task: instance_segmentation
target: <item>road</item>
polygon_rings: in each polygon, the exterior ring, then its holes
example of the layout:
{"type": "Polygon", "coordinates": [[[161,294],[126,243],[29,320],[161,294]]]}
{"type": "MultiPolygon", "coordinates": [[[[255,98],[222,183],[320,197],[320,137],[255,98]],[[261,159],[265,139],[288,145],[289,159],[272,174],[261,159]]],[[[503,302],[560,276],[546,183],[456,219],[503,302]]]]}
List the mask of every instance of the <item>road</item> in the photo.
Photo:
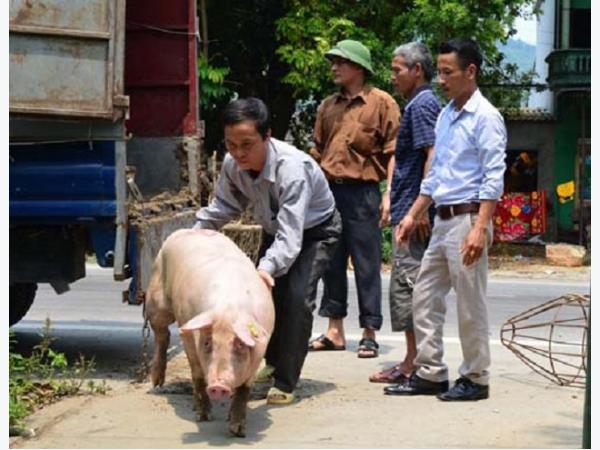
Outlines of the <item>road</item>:
{"type": "MultiPolygon", "coordinates": [[[[129,381],[138,367],[141,344],[142,307],[120,304],[121,291],[127,289],[127,282],[113,282],[111,271],[88,265],[88,276],[73,285],[70,292],[57,297],[50,287],[40,286],[33,308],[19,324],[13,327],[21,350],[27,352],[39,340],[38,333],[47,317],[51,320],[55,349],[73,357],[79,353],[95,358],[98,377],[111,380],[115,387],[109,398],[69,399],[34,415],[34,426],[40,426],[40,437],[13,442],[10,447],[74,447],[121,448],[140,447],[155,448],[231,446],[249,447],[327,447],[350,448],[383,447],[471,447],[574,448],[580,446],[583,390],[555,386],[533,372],[500,344],[498,331],[507,318],[565,293],[589,293],[589,282],[515,278],[490,280],[488,291],[493,366],[491,399],[457,410],[454,405],[442,408],[435,398],[400,399],[381,395],[382,386],[366,382],[369,373],[403,357],[403,337],[390,331],[387,298],[389,275],[383,273],[384,301],[384,326],[378,335],[381,357],[371,360],[359,360],[354,354],[360,334],[358,324],[355,291],[351,291],[349,315],[346,325],[349,352],[309,354],[298,393],[300,401],[287,408],[265,409],[264,400],[253,400],[250,405],[248,438],[244,441],[230,441],[224,429],[225,410],[217,411],[217,421],[196,426],[192,415],[187,363],[175,331],[171,347],[166,389],[160,392],[150,390],[149,384],[131,385],[129,381]],[[403,417],[407,410],[394,412],[401,403],[409,405],[411,424],[403,417]],[[162,432],[146,425],[149,420],[166,424],[162,432]],[[130,430],[136,431],[137,440],[130,441],[130,430]],[[351,434],[357,426],[361,433],[351,434]],[[337,416],[345,419],[336,424],[337,416]]],[[[445,335],[446,358],[454,378],[460,359],[453,293],[448,296],[448,314],[445,335]]],[[[315,315],[314,336],[325,330],[326,320],[315,315]]],[[[576,330],[560,330],[560,340],[571,341],[577,337],[576,330]]]]}
{"type": "MultiPolygon", "coordinates": [[[[142,308],[121,303],[121,292],[127,288],[127,282],[113,282],[111,270],[88,265],[87,277],[73,284],[70,292],[59,296],[46,284],[40,284],[34,305],[23,320],[13,328],[24,351],[38,340],[38,333],[46,318],[50,319],[57,349],[73,355],[81,351],[88,356],[95,356],[99,370],[120,371],[127,369],[138,360],[141,344],[142,308]]],[[[488,298],[491,338],[498,341],[500,327],[509,317],[567,293],[589,293],[589,283],[580,281],[532,280],[519,278],[493,279],[489,281],[488,298]]],[[[348,316],[345,325],[349,341],[359,341],[360,335],[355,287],[349,272],[350,299],[348,316]]],[[[391,332],[387,299],[389,283],[389,273],[382,275],[383,289],[383,326],[379,333],[378,340],[391,343],[403,339],[399,334],[391,332]]],[[[448,294],[448,312],[445,330],[445,339],[455,341],[458,337],[454,292],[448,294]]],[[[313,333],[317,335],[326,330],[327,320],[315,314],[313,333]]],[[[179,347],[177,333],[174,332],[173,346],[179,347]]]]}

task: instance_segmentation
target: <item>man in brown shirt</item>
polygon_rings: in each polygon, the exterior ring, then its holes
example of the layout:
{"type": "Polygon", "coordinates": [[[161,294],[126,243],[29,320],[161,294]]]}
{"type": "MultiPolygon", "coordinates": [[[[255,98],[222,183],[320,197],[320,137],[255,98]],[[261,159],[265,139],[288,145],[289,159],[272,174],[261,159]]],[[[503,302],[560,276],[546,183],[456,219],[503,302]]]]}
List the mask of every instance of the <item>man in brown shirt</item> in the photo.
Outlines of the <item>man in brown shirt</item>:
{"type": "Polygon", "coordinates": [[[310,350],[345,350],[343,319],[347,314],[348,302],[347,263],[350,256],[354,267],[359,307],[359,322],[364,334],[359,344],[358,358],[378,357],[378,345],[375,339],[375,331],[380,329],[382,323],[381,306],[381,237],[380,226],[389,220],[389,192],[380,195],[379,184],[393,168],[393,158],[400,117],[399,107],[389,94],[366,83],[367,79],[372,72],[370,52],[363,44],[352,40],[339,41],[325,56],[330,59],[334,82],[341,91],[326,98],[319,107],[314,130],[314,148],[309,152],[319,163],[329,181],[343,224],[342,236],[328,271],[323,275],[324,290],[318,315],[330,318],[327,332],[311,342],[309,346],[310,350]]]}

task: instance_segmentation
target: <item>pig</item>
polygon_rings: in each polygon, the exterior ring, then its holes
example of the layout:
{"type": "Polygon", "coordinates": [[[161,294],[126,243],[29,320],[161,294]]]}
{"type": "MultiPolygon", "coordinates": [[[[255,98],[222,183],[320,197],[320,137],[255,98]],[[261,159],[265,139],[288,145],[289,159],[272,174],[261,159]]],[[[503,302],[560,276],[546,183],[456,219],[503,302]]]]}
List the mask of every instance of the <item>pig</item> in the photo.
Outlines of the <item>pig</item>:
{"type": "Polygon", "coordinates": [[[155,260],[145,300],[145,315],[155,335],[155,348],[150,370],[150,375],[153,386],[162,386],[165,380],[166,354],[170,338],[169,325],[176,320],[191,370],[193,386],[193,400],[197,421],[211,420],[211,400],[232,399],[229,411],[229,431],[236,436],[245,437],[247,404],[252,380],[262,360],[274,326],[274,308],[271,291],[260,277],[254,265],[232,240],[217,231],[185,229],[172,233],[164,242],[155,260]]]}

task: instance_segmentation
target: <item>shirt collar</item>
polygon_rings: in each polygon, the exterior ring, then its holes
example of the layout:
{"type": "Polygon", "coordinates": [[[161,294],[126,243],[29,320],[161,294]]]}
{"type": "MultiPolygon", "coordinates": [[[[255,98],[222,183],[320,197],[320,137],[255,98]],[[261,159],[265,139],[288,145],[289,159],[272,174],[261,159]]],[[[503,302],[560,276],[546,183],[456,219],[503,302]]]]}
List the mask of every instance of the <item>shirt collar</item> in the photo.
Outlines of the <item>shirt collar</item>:
{"type": "Polygon", "coordinates": [[[268,138],[267,147],[267,154],[264,167],[256,181],[263,179],[270,181],[271,183],[275,183],[276,179],[276,175],[275,171],[276,167],[276,156],[275,146],[272,138],[268,138]]]}
{"type": "Polygon", "coordinates": [[[341,89],[337,94],[336,102],[343,101],[347,101],[350,103],[356,100],[356,99],[360,99],[363,103],[366,103],[366,99],[372,89],[372,87],[368,85],[364,85],[361,91],[360,91],[354,96],[349,99],[341,89]]]}
{"type": "Polygon", "coordinates": [[[407,105],[411,101],[420,93],[426,90],[432,90],[432,87],[428,84],[424,84],[415,89],[415,90],[407,100],[407,105]]]}
{"type": "MultiPolygon", "coordinates": [[[[482,95],[478,87],[470,97],[464,105],[461,111],[466,111],[471,113],[475,112],[481,100],[482,95]]],[[[447,106],[448,106],[449,110],[454,110],[455,101],[454,99],[449,102],[447,106]]]]}

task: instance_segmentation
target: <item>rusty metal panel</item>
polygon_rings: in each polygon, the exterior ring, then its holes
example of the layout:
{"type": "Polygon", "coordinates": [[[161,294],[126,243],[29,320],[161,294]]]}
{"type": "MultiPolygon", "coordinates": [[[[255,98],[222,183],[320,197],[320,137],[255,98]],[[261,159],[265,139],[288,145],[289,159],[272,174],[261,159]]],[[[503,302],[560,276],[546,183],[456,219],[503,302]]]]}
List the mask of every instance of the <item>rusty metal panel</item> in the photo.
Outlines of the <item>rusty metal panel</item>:
{"type": "Polygon", "coordinates": [[[10,112],[14,114],[53,115],[111,119],[115,120],[123,117],[128,105],[127,99],[123,95],[124,20],[125,7],[124,0],[10,0],[10,22],[9,29],[10,69],[9,80],[10,112]]]}
{"type": "Polygon", "coordinates": [[[127,0],[126,71],[125,89],[131,100],[130,118],[127,122],[127,129],[134,137],[141,136],[148,137],[193,136],[198,134],[197,33],[196,0],[175,0],[168,2],[161,0],[127,0]]]}

